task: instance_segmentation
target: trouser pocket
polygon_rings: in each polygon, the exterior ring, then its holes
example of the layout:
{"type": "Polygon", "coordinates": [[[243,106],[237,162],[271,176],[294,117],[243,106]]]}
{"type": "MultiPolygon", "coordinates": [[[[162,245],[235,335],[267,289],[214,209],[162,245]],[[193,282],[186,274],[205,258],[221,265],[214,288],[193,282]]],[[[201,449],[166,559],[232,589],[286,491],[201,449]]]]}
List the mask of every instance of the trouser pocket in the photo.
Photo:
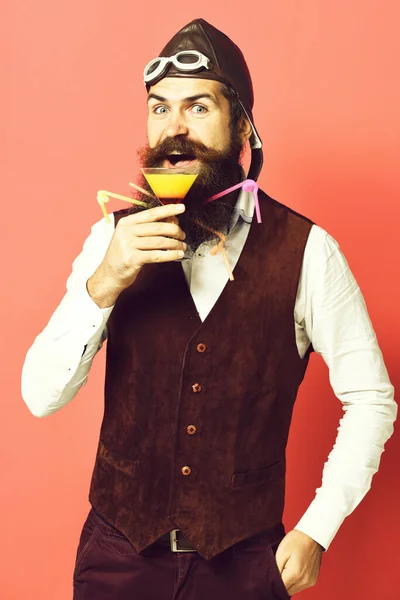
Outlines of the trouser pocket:
{"type": "Polygon", "coordinates": [[[268,563],[270,568],[271,576],[271,580],[272,588],[277,600],[287,600],[291,598],[284,583],[276,561],[276,557],[275,556],[277,548],[279,544],[268,542],[267,543],[268,563]]]}
{"type": "Polygon", "coordinates": [[[75,581],[84,564],[85,559],[87,556],[95,541],[96,535],[98,531],[98,524],[97,524],[93,509],[92,508],[89,512],[85,522],[83,526],[78,546],[73,576],[73,580],[75,581]]]}

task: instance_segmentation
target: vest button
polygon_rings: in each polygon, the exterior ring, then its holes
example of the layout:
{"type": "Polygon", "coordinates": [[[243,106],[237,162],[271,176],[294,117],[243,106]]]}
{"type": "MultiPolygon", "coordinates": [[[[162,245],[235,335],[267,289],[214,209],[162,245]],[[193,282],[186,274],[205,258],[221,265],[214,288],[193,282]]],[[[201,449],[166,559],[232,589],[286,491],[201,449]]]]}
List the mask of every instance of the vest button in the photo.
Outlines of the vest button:
{"type": "Polygon", "coordinates": [[[187,428],[187,433],[190,435],[194,435],[196,433],[197,429],[194,425],[189,425],[187,428]]]}
{"type": "Polygon", "coordinates": [[[198,383],[196,383],[192,385],[192,388],[193,392],[197,393],[202,391],[202,386],[198,383]]]}
{"type": "Polygon", "coordinates": [[[187,476],[191,474],[191,468],[188,466],[184,466],[181,471],[184,476],[187,476]]]}
{"type": "Polygon", "coordinates": [[[204,343],[199,343],[197,346],[197,351],[200,353],[202,353],[206,351],[207,347],[204,343]]]}

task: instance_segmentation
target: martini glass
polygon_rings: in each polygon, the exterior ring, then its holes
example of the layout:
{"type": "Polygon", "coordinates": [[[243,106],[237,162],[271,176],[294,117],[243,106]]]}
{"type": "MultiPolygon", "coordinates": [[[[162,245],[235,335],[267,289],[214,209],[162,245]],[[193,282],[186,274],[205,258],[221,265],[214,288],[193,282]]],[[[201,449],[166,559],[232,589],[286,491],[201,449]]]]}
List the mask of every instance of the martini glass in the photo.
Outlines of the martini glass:
{"type": "Polygon", "coordinates": [[[192,167],[180,167],[175,168],[142,168],[141,170],[146,180],[154,193],[163,205],[167,204],[178,203],[183,202],[187,194],[191,188],[198,175],[198,171],[192,167]]]}
{"type": "MultiPolygon", "coordinates": [[[[192,167],[178,167],[174,168],[142,168],[141,171],[153,192],[163,205],[177,203],[183,203],[186,196],[192,186],[198,175],[198,170],[192,167]]],[[[170,217],[167,221],[178,223],[177,217],[170,217]]],[[[188,259],[190,253],[187,251],[181,260],[188,259]]]]}

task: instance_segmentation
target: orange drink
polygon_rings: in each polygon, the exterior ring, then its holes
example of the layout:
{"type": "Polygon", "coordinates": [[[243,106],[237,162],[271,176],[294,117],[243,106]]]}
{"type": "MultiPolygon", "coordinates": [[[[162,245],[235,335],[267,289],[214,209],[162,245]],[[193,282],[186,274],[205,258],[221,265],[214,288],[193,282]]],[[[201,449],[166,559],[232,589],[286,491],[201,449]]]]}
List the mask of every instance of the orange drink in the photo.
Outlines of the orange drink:
{"type": "Polygon", "coordinates": [[[183,201],[191,188],[199,173],[189,168],[178,168],[174,169],[160,168],[145,168],[141,170],[149,185],[154,193],[160,200],[164,204],[177,203],[183,201]]]}

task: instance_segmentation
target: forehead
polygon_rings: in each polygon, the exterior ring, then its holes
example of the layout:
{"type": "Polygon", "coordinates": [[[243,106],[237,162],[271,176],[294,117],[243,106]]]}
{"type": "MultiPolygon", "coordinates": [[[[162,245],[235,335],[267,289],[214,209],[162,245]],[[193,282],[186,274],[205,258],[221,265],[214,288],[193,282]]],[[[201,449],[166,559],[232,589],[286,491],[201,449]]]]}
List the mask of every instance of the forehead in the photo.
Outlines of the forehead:
{"type": "Polygon", "coordinates": [[[160,81],[149,89],[149,92],[165,98],[171,101],[180,101],[193,96],[196,96],[203,93],[212,95],[218,103],[222,102],[224,98],[222,91],[222,85],[219,81],[196,78],[184,77],[165,77],[160,81]]]}

